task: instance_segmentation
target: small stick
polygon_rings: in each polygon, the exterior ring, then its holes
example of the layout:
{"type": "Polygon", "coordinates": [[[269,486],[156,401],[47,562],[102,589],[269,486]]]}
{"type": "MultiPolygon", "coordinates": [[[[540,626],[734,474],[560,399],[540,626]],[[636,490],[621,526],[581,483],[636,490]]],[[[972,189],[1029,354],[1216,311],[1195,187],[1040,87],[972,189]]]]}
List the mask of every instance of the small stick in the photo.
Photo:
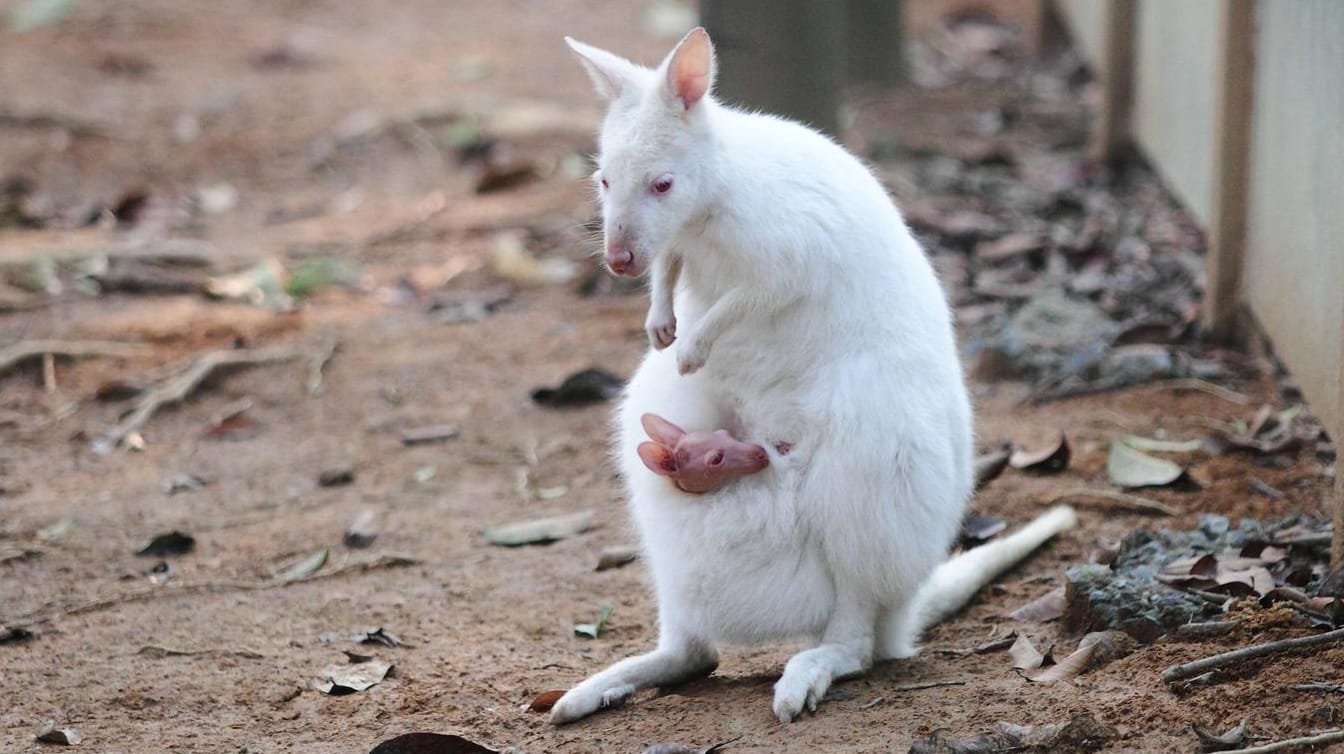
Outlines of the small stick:
{"type": "Polygon", "coordinates": [[[143,355],[149,351],[148,347],[140,344],[105,341],[26,340],[15,343],[0,349],[0,374],[4,374],[28,359],[60,355],[77,358],[97,356],[119,358],[125,358],[143,355]]]}
{"type": "Polygon", "coordinates": [[[966,680],[941,680],[902,685],[889,688],[891,692],[903,692],[920,690],[939,687],[952,686],[961,686],[966,684],[966,680]]]}
{"type": "Polygon", "coordinates": [[[1344,693],[1344,684],[1338,684],[1322,682],[1312,682],[1314,683],[1298,684],[1293,686],[1293,690],[1306,691],[1321,691],[1331,693],[1344,693]]]}
{"type": "Polygon", "coordinates": [[[1235,750],[1237,754],[1267,754],[1294,749],[1301,747],[1314,747],[1326,744],[1344,741],[1344,729],[1336,729],[1310,736],[1288,739],[1257,746],[1235,750]]]}
{"type": "Polygon", "coordinates": [[[1184,624],[1176,628],[1172,635],[1175,640],[1197,640],[1223,636],[1233,632],[1240,626],[1241,620],[1225,620],[1221,621],[1200,622],[1184,624]]]}
{"type": "Polygon", "coordinates": [[[95,452],[106,454],[119,446],[133,433],[137,432],[163,407],[180,402],[193,392],[201,383],[217,369],[230,366],[255,365],[292,360],[302,353],[296,348],[282,346],[247,350],[227,350],[211,352],[200,357],[176,374],[155,385],[144,393],[134,409],[120,422],[94,443],[95,452]]]}
{"type": "Polygon", "coordinates": [[[329,571],[320,571],[301,578],[287,580],[281,579],[248,582],[236,581],[216,581],[174,584],[146,587],[111,596],[98,598],[78,605],[56,609],[46,613],[41,610],[33,611],[20,620],[2,622],[23,625],[29,623],[44,622],[58,616],[71,616],[97,612],[124,604],[147,601],[166,596],[202,592],[213,593],[233,591],[262,591],[333,578],[351,573],[361,573],[386,568],[391,568],[419,564],[420,560],[400,555],[384,555],[372,560],[352,562],[329,571]]]}
{"type": "Polygon", "coordinates": [[[332,360],[339,349],[340,342],[332,338],[314,356],[310,364],[309,377],[307,383],[308,395],[315,396],[320,395],[324,389],[324,370],[327,364],[332,360]]]}
{"type": "Polygon", "coordinates": [[[1067,500],[1074,503],[1100,505],[1115,504],[1120,507],[1143,512],[1150,512],[1168,516],[1180,515],[1181,511],[1164,503],[1151,499],[1104,489],[1086,488],[1070,488],[1057,493],[1045,502],[1049,504],[1057,504],[1067,500]]]}
{"type": "Polygon", "coordinates": [[[1178,682],[1212,670],[1218,669],[1229,665],[1275,654],[1338,643],[1344,640],[1344,629],[1338,629],[1323,634],[1276,641],[1222,653],[1188,663],[1172,666],[1162,673],[1162,679],[1168,683],[1178,682]]]}
{"type": "Polygon", "coordinates": [[[1184,378],[1159,381],[1147,385],[1145,389],[1169,389],[1174,391],[1187,390],[1203,392],[1235,404],[1245,406],[1252,405],[1255,401],[1251,398],[1243,394],[1202,379],[1194,378],[1184,378]]]}

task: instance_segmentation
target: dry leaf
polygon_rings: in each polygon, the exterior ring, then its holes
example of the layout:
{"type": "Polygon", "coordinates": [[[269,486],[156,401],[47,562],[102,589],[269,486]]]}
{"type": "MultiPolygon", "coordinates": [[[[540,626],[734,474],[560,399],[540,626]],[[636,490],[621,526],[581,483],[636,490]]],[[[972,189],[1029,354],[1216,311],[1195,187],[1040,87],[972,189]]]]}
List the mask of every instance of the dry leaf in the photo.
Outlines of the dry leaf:
{"type": "Polygon", "coordinates": [[[1022,670],[1033,670],[1041,667],[1045,661],[1045,657],[1025,635],[1019,635],[1008,651],[1012,660],[1012,667],[1022,670]]]}
{"type": "Polygon", "coordinates": [[[401,443],[407,447],[440,442],[455,438],[460,435],[460,428],[454,425],[430,425],[432,426],[419,427],[406,430],[401,433],[401,443]]]}
{"type": "Polygon", "coordinates": [[[369,754],[498,754],[496,750],[488,748],[457,735],[422,732],[415,732],[401,735],[383,742],[375,747],[369,754]]]}
{"type": "Polygon", "coordinates": [[[541,405],[555,408],[583,406],[606,401],[619,396],[624,388],[624,381],[609,372],[595,368],[589,368],[568,376],[560,385],[554,388],[538,388],[532,391],[531,396],[532,400],[541,405]]]}
{"type": "Polygon", "coordinates": [[[592,526],[595,511],[589,510],[571,514],[522,522],[516,522],[486,529],[483,534],[487,541],[496,545],[511,547],[533,544],[547,544],[588,531],[592,526]]]}
{"type": "Polygon", "coordinates": [[[1243,719],[1240,724],[1220,734],[1215,734],[1197,724],[1192,724],[1192,729],[1198,738],[1203,752],[1211,752],[1228,751],[1242,748],[1247,737],[1248,731],[1248,719],[1243,719]]]}
{"type": "Polygon", "coordinates": [[[594,639],[598,638],[606,624],[609,618],[614,611],[614,607],[610,605],[604,605],[600,611],[598,619],[594,623],[582,624],[578,624],[574,626],[574,632],[576,636],[582,636],[594,639]]]}
{"type": "Polygon", "coordinates": [[[621,567],[634,561],[640,556],[637,548],[626,546],[619,546],[607,548],[601,551],[595,571],[603,571],[621,567]]]}
{"type": "Polygon", "coordinates": [[[1131,447],[1142,451],[1159,452],[1193,452],[1199,450],[1203,444],[1203,440],[1198,439],[1181,441],[1176,441],[1148,438],[1135,435],[1127,435],[1121,438],[1123,442],[1131,447]]]}
{"type": "Polygon", "coordinates": [[[1113,482],[1122,487],[1132,488],[1169,485],[1182,479],[1186,475],[1182,467],[1170,461],[1150,456],[1129,445],[1122,439],[1117,439],[1111,443],[1107,466],[1107,472],[1113,482]]]}
{"type": "Polygon", "coordinates": [[[78,745],[83,737],[75,730],[71,728],[56,728],[54,721],[47,721],[35,736],[38,742],[66,745],[78,745]]]}
{"type": "Polygon", "coordinates": [[[1010,618],[1021,621],[1042,623],[1051,621],[1059,618],[1064,614],[1066,607],[1065,593],[1062,587],[1050,591],[1038,598],[1020,607],[1009,614],[1010,618]]]}
{"type": "Polygon", "coordinates": [[[1093,657],[1097,650],[1097,644],[1093,644],[1080,648],[1053,666],[1040,669],[1036,672],[1024,674],[1027,679],[1033,682],[1046,683],[1072,679],[1089,668],[1093,657]]]}
{"type": "Polygon", "coordinates": [[[1064,434],[1060,433],[1053,441],[1039,448],[1031,449],[1019,449],[1014,451],[1009,458],[1009,465],[1016,469],[1036,473],[1057,473],[1067,468],[1071,457],[1071,449],[1064,434]]]}
{"type": "Polygon", "coordinates": [[[195,539],[191,535],[176,531],[157,535],[135,554],[142,556],[158,556],[179,555],[189,553],[195,549],[195,539]]]}
{"type": "Polygon", "coordinates": [[[492,256],[493,271],[497,276],[520,286],[529,287],[567,284],[578,275],[578,266],[568,259],[556,257],[540,259],[527,250],[522,235],[514,232],[502,232],[496,236],[492,256]]]}
{"type": "Polygon", "coordinates": [[[529,710],[535,712],[542,712],[549,711],[567,691],[562,689],[560,690],[550,690],[541,692],[534,697],[528,706],[529,710]]]}
{"type": "Polygon", "coordinates": [[[1002,519],[990,516],[984,516],[977,514],[969,514],[963,518],[961,528],[960,537],[963,542],[973,544],[987,541],[1007,528],[1007,522],[1002,519]]]}
{"type": "Polygon", "coordinates": [[[1006,447],[997,451],[978,456],[974,462],[975,490],[981,489],[1000,475],[1002,471],[1008,464],[1012,452],[1006,447]]]}
{"type": "Polygon", "coordinates": [[[349,549],[359,549],[369,547],[376,539],[378,535],[377,520],[377,515],[373,510],[365,509],[357,514],[347,529],[343,537],[343,544],[349,549]]]}
{"type": "Polygon", "coordinates": [[[322,568],[327,562],[329,555],[328,547],[321,549],[277,574],[275,578],[280,581],[295,581],[311,575],[322,568]]]}
{"type": "Polygon", "coordinates": [[[323,671],[321,680],[315,682],[315,688],[325,694],[336,696],[351,694],[368,689],[384,680],[393,666],[389,663],[376,660],[364,662],[329,666],[323,671]]]}

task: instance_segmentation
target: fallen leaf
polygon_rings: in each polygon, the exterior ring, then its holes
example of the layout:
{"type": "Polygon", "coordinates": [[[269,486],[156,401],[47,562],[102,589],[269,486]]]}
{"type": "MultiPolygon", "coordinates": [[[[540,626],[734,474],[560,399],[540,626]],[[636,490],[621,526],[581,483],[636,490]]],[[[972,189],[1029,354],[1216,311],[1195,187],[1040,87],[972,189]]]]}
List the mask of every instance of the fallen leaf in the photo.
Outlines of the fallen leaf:
{"type": "Polygon", "coordinates": [[[535,712],[542,712],[549,711],[554,705],[567,691],[566,690],[552,690],[544,691],[536,695],[531,701],[528,706],[529,710],[535,712]]]}
{"type": "Polygon", "coordinates": [[[156,535],[156,536],[135,554],[142,556],[164,556],[185,554],[191,552],[195,546],[195,538],[178,530],[156,535]]]}
{"type": "Polygon", "coordinates": [[[378,533],[376,512],[366,509],[357,514],[347,529],[343,537],[343,544],[349,549],[360,549],[368,547],[376,540],[378,533]]]}
{"type": "Polygon", "coordinates": [[[346,260],[334,257],[322,256],[305,259],[291,270],[284,288],[286,294],[296,299],[306,298],[323,289],[334,287],[351,287],[358,283],[360,275],[359,270],[346,260]]]}
{"type": "Polygon", "coordinates": [[[506,524],[486,529],[483,534],[486,540],[492,544],[510,547],[535,544],[542,545],[582,533],[592,528],[594,511],[589,510],[571,514],[506,524]]]}
{"type": "Polygon", "coordinates": [[[1216,734],[1197,724],[1192,724],[1191,728],[1199,740],[1202,752],[1211,752],[1228,751],[1242,748],[1247,737],[1248,731],[1248,719],[1243,719],[1239,724],[1221,734],[1216,734]]]}
{"type": "Polygon", "coordinates": [[[346,463],[332,464],[320,470],[318,477],[318,486],[323,487],[334,487],[353,483],[355,476],[355,470],[352,464],[346,463]]]}
{"type": "Polygon", "coordinates": [[[275,578],[280,581],[288,582],[304,578],[311,575],[321,569],[327,562],[329,555],[329,548],[323,548],[277,574],[275,578]]]}
{"type": "Polygon", "coordinates": [[[1067,468],[1071,457],[1071,450],[1065,435],[1061,432],[1053,441],[1039,448],[1033,449],[1016,449],[1011,455],[1008,462],[1014,469],[1044,474],[1057,473],[1067,468]]]}
{"type": "Polygon", "coordinates": [[[71,518],[67,517],[61,519],[54,523],[37,531],[36,534],[38,539],[44,541],[50,541],[62,538],[75,528],[75,521],[71,518]]]}
{"type": "Polygon", "coordinates": [[[597,621],[593,623],[583,624],[578,624],[574,626],[574,632],[576,636],[583,636],[594,639],[598,638],[606,623],[609,618],[614,611],[614,607],[610,605],[604,605],[601,609],[597,621]]]}
{"type": "Polygon", "coordinates": [[[1008,463],[1011,455],[1011,450],[1006,447],[997,451],[978,456],[974,462],[975,489],[978,491],[999,476],[1008,463]]]}
{"type": "Polygon", "coordinates": [[[1173,452],[1177,453],[1198,451],[1202,446],[1204,440],[1197,439],[1181,441],[1166,440],[1143,437],[1131,434],[1121,438],[1126,445],[1142,451],[1159,452],[1173,452]]]}
{"type": "Polygon", "coordinates": [[[427,311],[429,319],[435,322],[447,324],[454,324],[481,321],[514,298],[514,289],[509,286],[497,286],[483,291],[477,290],[446,292],[435,297],[430,301],[427,311]]]}
{"type": "Polygon", "coordinates": [[[621,567],[639,558],[639,552],[637,548],[626,546],[604,548],[600,553],[595,570],[599,572],[621,567]]]}
{"type": "Polygon", "coordinates": [[[1045,657],[1025,635],[1019,635],[1008,651],[1012,660],[1012,667],[1022,670],[1034,670],[1044,665],[1045,657]]]}
{"type": "Polygon", "coordinates": [[[71,728],[56,728],[54,721],[47,721],[36,735],[36,740],[43,743],[49,743],[65,745],[78,745],[83,737],[75,730],[71,728]]]}
{"type": "Polygon", "coordinates": [[[372,630],[362,631],[351,634],[325,633],[319,636],[319,641],[326,643],[347,641],[362,644],[377,644],[391,648],[406,646],[399,638],[387,632],[382,627],[372,630]]]}
{"type": "Polygon", "coordinates": [[[973,544],[987,541],[1007,528],[1007,522],[1003,519],[971,513],[964,517],[961,525],[960,538],[964,543],[973,544]]]}
{"type": "Polygon", "coordinates": [[[1052,590],[1038,598],[1018,608],[1009,614],[1010,618],[1021,621],[1043,623],[1057,619],[1064,614],[1066,607],[1065,590],[1061,587],[1052,590]]]}
{"type": "Polygon", "coordinates": [[[365,690],[383,681],[393,666],[386,662],[371,660],[366,662],[332,665],[323,670],[321,679],[315,682],[315,688],[325,694],[336,696],[346,695],[365,690]]]}
{"type": "Polygon", "coordinates": [[[1107,472],[1113,482],[1122,487],[1131,488],[1171,485],[1185,477],[1185,470],[1179,465],[1167,460],[1150,456],[1129,445],[1122,438],[1111,442],[1107,465],[1107,472]]]}
{"type": "Polygon", "coordinates": [[[369,754],[499,754],[496,750],[488,748],[457,735],[419,732],[401,735],[378,744],[369,754]]]}
{"type": "Polygon", "coordinates": [[[1052,666],[1040,669],[1035,672],[1024,674],[1027,679],[1033,682],[1046,683],[1072,679],[1089,668],[1098,645],[1092,644],[1077,650],[1052,666]]]}
{"type": "Polygon", "coordinates": [[[211,424],[204,433],[206,437],[218,440],[241,441],[253,438],[259,435],[263,428],[260,422],[245,413],[238,413],[211,424]]]}
{"type": "Polygon", "coordinates": [[[177,473],[161,482],[161,488],[165,494],[170,495],[198,490],[208,486],[209,480],[194,474],[186,473],[177,473]]]}
{"type": "Polygon", "coordinates": [[[512,189],[533,181],[539,177],[535,164],[530,161],[522,159],[507,159],[495,158],[487,161],[478,177],[475,188],[476,194],[484,194],[512,189]]]}
{"type": "Polygon", "coordinates": [[[218,299],[243,301],[252,305],[286,312],[294,307],[293,299],[285,292],[290,279],[283,265],[277,259],[268,259],[246,270],[234,274],[208,278],[203,288],[206,295],[218,299]]]}
{"type": "Polygon", "coordinates": [[[532,400],[541,405],[555,408],[584,406],[609,400],[620,395],[624,387],[624,381],[609,372],[595,368],[590,368],[571,375],[555,388],[538,388],[532,391],[531,396],[532,400]]]}
{"type": "Polygon", "coordinates": [[[0,623],[0,644],[16,643],[29,640],[33,638],[38,634],[31,627],[19,626],[6,626],[0,623]]]}
{"type": "Polygon", "coordinates": [[[1042,249],[1045,244],[1045,239],[1037,233],[1013,233],[992,241],[982,241],[976,244],[974,252],[976,258],[984,262],[993,263],[1007,260],[1025,254],[1042,249]]]}
{"type": "Polygon", "coordinates": [[[520,286],[531,287],[550,285],[561,285],[571,282],[578,274],[578,267],[574,262],[560,257],[538,258],[527,249],[522,236],[514,231],[497,234],[492,251],[492,267],[495,275],[520,286]]]}
{"type": "Polygon", "coordinates": [[[460,435],[460,428],[453,425],[433,425],[405,430],[401,433],[401,443],[407,447],[440,442],[456,438],[460,435]]]}

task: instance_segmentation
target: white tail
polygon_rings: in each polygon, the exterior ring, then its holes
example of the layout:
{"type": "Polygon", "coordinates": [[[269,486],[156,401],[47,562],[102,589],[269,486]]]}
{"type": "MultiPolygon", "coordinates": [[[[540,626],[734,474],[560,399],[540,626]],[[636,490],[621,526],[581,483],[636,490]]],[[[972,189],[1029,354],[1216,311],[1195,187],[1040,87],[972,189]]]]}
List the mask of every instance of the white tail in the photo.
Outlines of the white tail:
{"type": "Polygon", "coordinates": [[[1061,505],[1051,509],[1011,535],[958,554],[939,565],[916,594],[911,612],[917,629],[916,636],[961,609],[981,589],[1021,561],[1054,536],[1075,526],[1078,521],[1073,507],[1061,505]]]}

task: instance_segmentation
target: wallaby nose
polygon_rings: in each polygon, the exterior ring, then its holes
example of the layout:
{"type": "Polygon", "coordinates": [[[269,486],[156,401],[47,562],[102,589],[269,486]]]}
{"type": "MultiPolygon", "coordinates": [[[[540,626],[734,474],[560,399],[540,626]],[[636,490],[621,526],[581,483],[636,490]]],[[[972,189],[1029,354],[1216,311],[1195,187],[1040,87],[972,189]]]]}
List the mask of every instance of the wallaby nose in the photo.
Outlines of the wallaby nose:
{"type": "Polygon", "coordinates": [[[606,263],[613,273],[620,275],[628,274],[632,270],[634,263],[634,254],[628,249],[624,248],[608,247],[605,254],[606,263]]]}

